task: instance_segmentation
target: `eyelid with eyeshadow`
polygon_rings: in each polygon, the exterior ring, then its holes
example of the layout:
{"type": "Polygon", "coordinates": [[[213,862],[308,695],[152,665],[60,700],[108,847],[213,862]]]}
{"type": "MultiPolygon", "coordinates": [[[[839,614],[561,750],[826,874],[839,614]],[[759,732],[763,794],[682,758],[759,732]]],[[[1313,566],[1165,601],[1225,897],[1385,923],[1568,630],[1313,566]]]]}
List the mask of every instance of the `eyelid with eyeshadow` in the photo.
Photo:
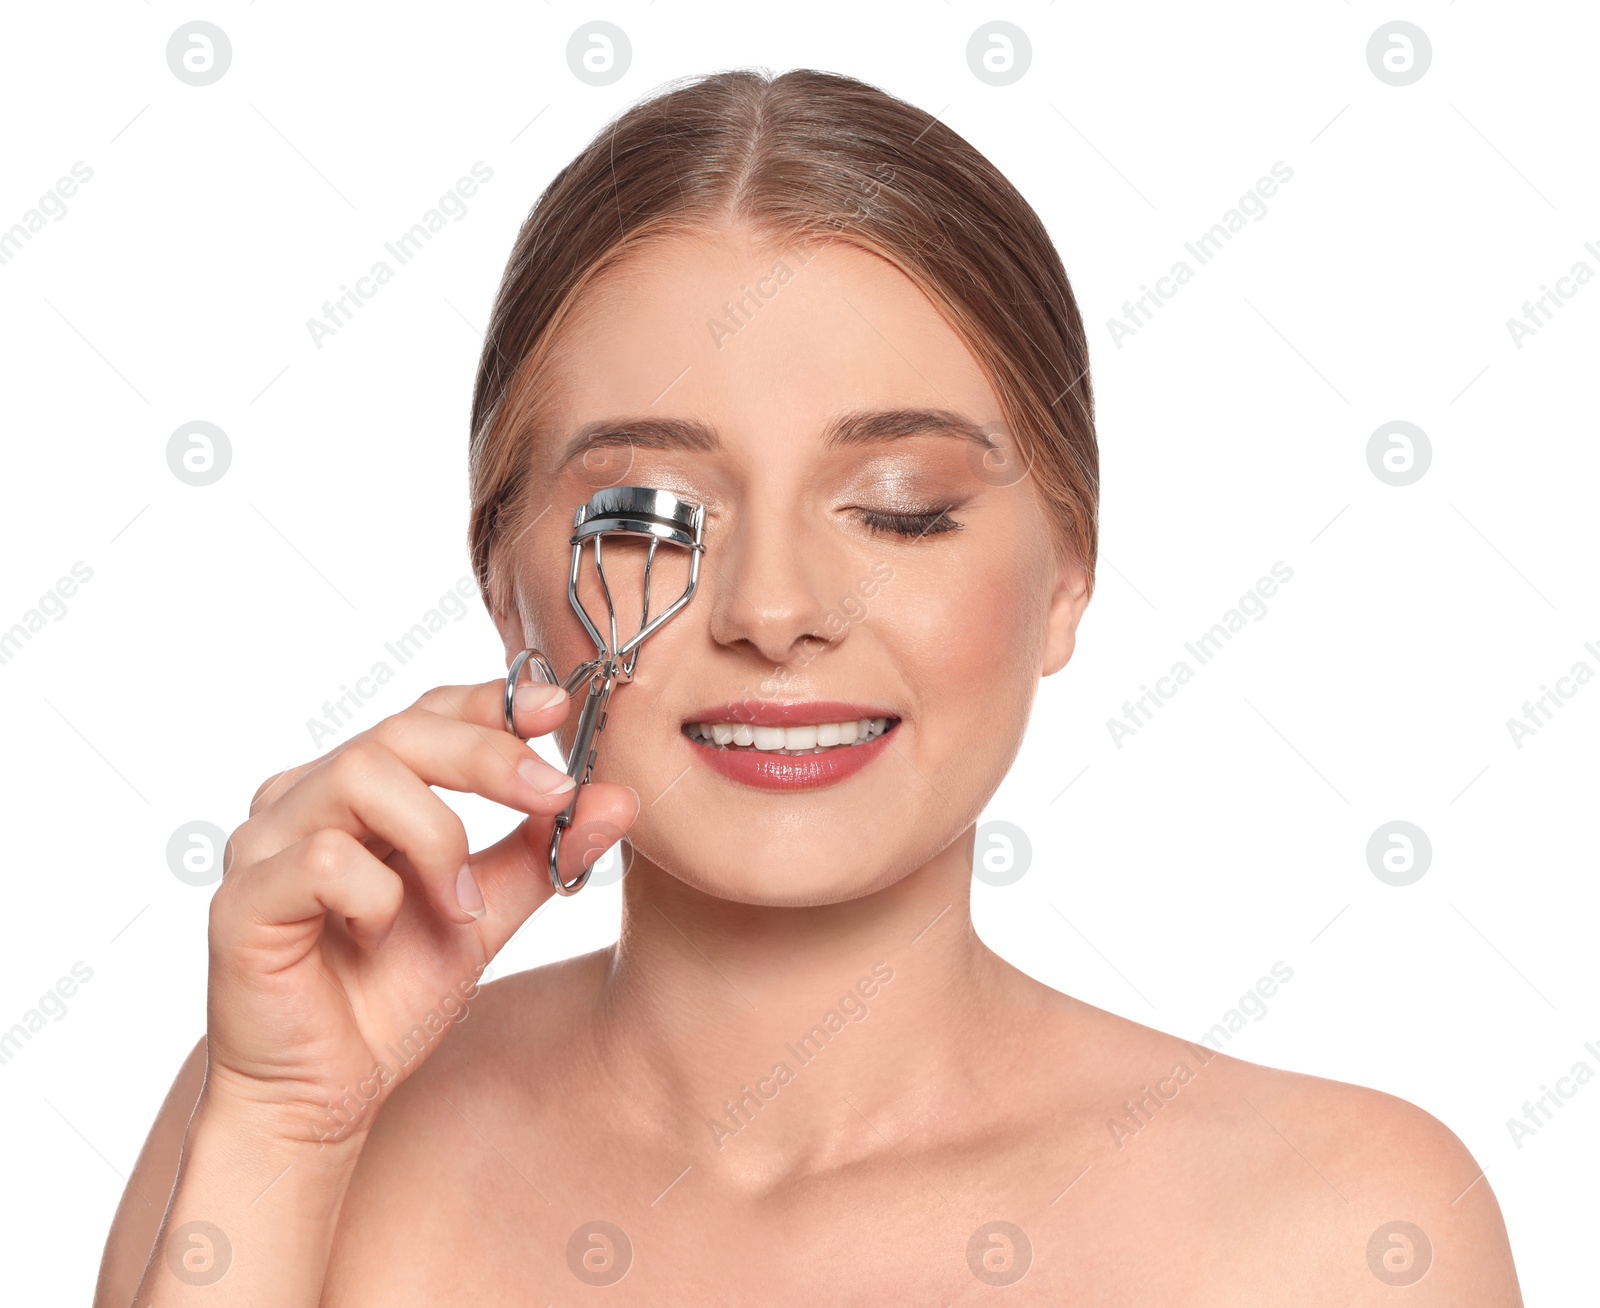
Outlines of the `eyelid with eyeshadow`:
{"type": "Polygon", "coordinates": [[[961,530],[963,525],[949,516],[953,504],[926,510],[891,512],[861,508],[854,509],[869,530],[875,534],[891,533],[910,538],[920,539],[927,536],[938,535],[961,530]]]}
{"type": "MultiPolygon", "coordinates": [[[[894,535],[910,541],[962,530],[962,524],[949,515],[961,506],[952,501],[943,501],[908,495],[909,504],[894,508],[872,508],[852,503],[844,506],[844,511],[851,513],[874,535],[894,535]]],[[[670,458],[648,460],[657,466],[648,469],[633,467],[635,459],[629,458],[630,472],[625,479],[633,484],[645,484],[669,491],[683,499],[705,505],[707,526],[724,515],[723,497],[700,487],[700,479],[674,472],[670,458]]],[[[891,500],[899,498],[894,492],[896,478],[880,476],[871,480],[879,491],[889,489],[891,500]]]]}

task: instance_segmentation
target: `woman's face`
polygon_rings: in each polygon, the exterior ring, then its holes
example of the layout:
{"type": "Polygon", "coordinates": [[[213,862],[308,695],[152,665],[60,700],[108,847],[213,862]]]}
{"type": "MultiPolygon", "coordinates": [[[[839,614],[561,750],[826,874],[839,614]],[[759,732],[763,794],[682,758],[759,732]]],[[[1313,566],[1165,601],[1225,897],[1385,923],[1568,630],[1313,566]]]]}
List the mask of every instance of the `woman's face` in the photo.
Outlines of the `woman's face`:
{"type": "MultiPolygon", "coordinates": [[[[740,227],[641,249],[590,289],[560,331],[530,484],[549,507],[510,549],[520,611],[501,624],[509,656],[529,643],[543,649],[561,675],[595,652],[565,596],[573,512],[604,484],[660,487],[705,507],[704,554],[694,599],[642,645],[634,681],[614,689],[594,778],[633,785],[643,809],[630,834],[634,872],[644,860],[713,895],[746,903],[790,905],[840,901],[875,891],[926,864],[974,823],[1015,756],[1039,680],[1067,661],[1087,588],[1082,570],[1058,560],[1053,531],[1003,423],[1000,405],[978,364],[930,301],[893,264],[842,241],[778,250],[740,227]],[[886,719],[883,735],[862,736],[860,720],[886,719]]],[[[638,630],[644,547],[610,540],[601,548],[623,638],[638,630]]],[[[686,551],[660,546],[652,570],[652,614],[681,594],[689,573],[686,551]]],[[[586,547],[579,596],[603,630],[606,610],[586,547]]],[[[580,692],[560,740],[565,755],[575,732],[580,692]]]]}

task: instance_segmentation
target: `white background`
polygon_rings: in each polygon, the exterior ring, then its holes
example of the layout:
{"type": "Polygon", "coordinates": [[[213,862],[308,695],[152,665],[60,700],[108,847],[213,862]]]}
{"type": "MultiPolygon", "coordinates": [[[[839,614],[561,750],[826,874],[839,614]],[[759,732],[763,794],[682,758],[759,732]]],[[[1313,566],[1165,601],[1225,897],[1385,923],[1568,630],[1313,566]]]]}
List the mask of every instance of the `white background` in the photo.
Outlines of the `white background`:
{"type": "MultiPolygon", "coordinates": [[[[262,778],[316,753],[307,724],[469,571],[465,542],[466,423],[481,328],[517,227],[541,188],[606,120],[671,78],[733,66],[816,66],[864,77],[940,116],[992,158],[1038,209],[1061,250],[1090,331],[1104,476],[1102,570],[1073,663],[1043,685],[1025,752],[987,815],[1024,828],[1033,861],[1015,884],[974,886],[979,931],[1007,957],[1056,987],[1160,1029],[1198,1037],[1280,959],[1294,976],[1227,1048],[1249,1060],[1383,1088],[1426,1107],[1464,1138],[1502,1202],[1530,1304],[1591,1294],[1600,1082],[1587,1085],[1518,1149],[1505,1123],[1581,1059],[1600,1072],[1593,823],[1600,678],[1518,749],[1505,723],[1580,659],[1600,673],[1600,611],[1593,579],[1598,278],[1518,348],[1505,323],[1581,259],[1600,274],[1593,56],[1600,25],[1591,7],[1424,3],[1255,5],[951,4],[358,6],[156,3],[11,7],[0,47],[0,232],[82,160],[94,177],[0,269],[0,417],[4,423],[1,631],[81,560],[94,576],[0,671],[8,848],[0,1030],[81,960],[94,976],[0,1071],[7,1140],[7,1290],[31,1274],[34,1301],[86,1302],[111,1213],[158,1103],[203,1025],[207,897],[168,869],[167,839],[193,819],[233,830],[262,778]],[[316,348],[305,324],[480,159],[494,179],[348,326],[316,348]],[[1294,571],[1267,608],[1120,749],[1105,725],[1280,559],[1294,571]],[[1118,345],[1106,324],[1281,159],[1294,178],[1149,324],[1118,345]],[[614,85],[590,87],[568,70],[568,36],[597,17],[627,32],[633,61],[614,85]],[[233,60],[212,86],[185,85],[167,67],[168,36],[197,17],[227,32],[233,60]],[[1434,854],[1419,882],[1391,887],[1368,869],[1367,839],[1394,818],[1421,826],[1434,854]],[[232,463],[216,484],[193,488],[168,471],[168,438],[194,419],[226,431],[232,463]],[[1417,423],[1432,442],[1427,474],[1395,488],[1368,469],[1368,437],[1392,419],[1417,423]],[[1395,18],[1427,32],[1432,64],[1411,86],[1386,85],[1367,65],[1368,37],[1395,18]],[[996,88],[968,69],[967,40],[992,18],[1017,24],[1032,43],[1026,75],[996,88]]],[[[474,602],[369,702],[343,739],[439,684],[484,680],[504,665],[492,625],[474,602]]],[[[617,924],[614,885],[543,913],[496,961],[500,974],[605,944],[617,924]]],[[[510,828],[506,810],[460,801],[477,846],[510,828]]]]}

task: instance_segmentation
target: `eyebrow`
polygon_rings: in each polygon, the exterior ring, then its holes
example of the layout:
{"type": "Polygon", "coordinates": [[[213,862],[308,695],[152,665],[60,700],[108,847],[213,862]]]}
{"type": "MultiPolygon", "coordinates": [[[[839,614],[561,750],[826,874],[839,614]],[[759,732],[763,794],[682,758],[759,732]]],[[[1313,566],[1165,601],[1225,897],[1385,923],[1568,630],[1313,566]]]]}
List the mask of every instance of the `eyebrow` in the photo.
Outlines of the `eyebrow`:
{"type": "MultiPolygon", "coordinates": [[[[856,448],[922,435],[941,435],[963,440],[987,450],[996,444],[977,424],[959,413],[943,409],[891,409],[887,410],[853,410],[833,418],[824,429],[823,444],[828,449],[856,448]]],[[[558,470],[591,449],[622,446],[662,450],[716,453],[722,449],[720,436],[712,425],[689,419],[643,417],[630,419],[602,419],[584,425],[569,439],[557,465],[558,470]]]]}

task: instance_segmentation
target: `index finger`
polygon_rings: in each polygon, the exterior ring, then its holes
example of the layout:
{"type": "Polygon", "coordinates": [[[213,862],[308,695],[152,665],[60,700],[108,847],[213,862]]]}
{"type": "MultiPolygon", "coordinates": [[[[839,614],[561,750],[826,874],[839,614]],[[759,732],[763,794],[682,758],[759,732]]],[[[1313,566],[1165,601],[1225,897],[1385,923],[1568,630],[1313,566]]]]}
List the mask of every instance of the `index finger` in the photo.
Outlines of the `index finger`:
{"type": "MultiPolygon", "coordinates": [[[[505,677],[500,677],[484,683],[435,687],[422,695],[414,706],[439,715],[502,731],[506,728],[504,709],[505,677]]],[[[547,734],[563,722],[571,699],[564,690],[540,679],[530,663],[516,689],[514,715],[518,733],[525,739],[547,734]],[[551,711],[559,703],[563,708],[562,715],[551,722],[551,711]]]]}
{"type": "MultiPolygon", "coordinates": [[[[483,683],[434,687],[422,695],[411,706],[446,717],[504,733],[504,677],[483,683]]],[[[549,734],[565,721],[570,707],[570,696],[538,678],[536,670],[518,684],[513,714],[520,737],[527,741],[549,734]],[[540,706],[533,702],[542,696],[549,701],[540,706]],[[560,692],[551,699],[551,692],[560,692]]],[[[325,754],[273,775],[258,788],[248,808],[251,816],[289,790],[302,777],[349,744],[348,740],[325,754]]],[[[377,729],[373,728],[359,735],[372,736],[377,729]]]]}

